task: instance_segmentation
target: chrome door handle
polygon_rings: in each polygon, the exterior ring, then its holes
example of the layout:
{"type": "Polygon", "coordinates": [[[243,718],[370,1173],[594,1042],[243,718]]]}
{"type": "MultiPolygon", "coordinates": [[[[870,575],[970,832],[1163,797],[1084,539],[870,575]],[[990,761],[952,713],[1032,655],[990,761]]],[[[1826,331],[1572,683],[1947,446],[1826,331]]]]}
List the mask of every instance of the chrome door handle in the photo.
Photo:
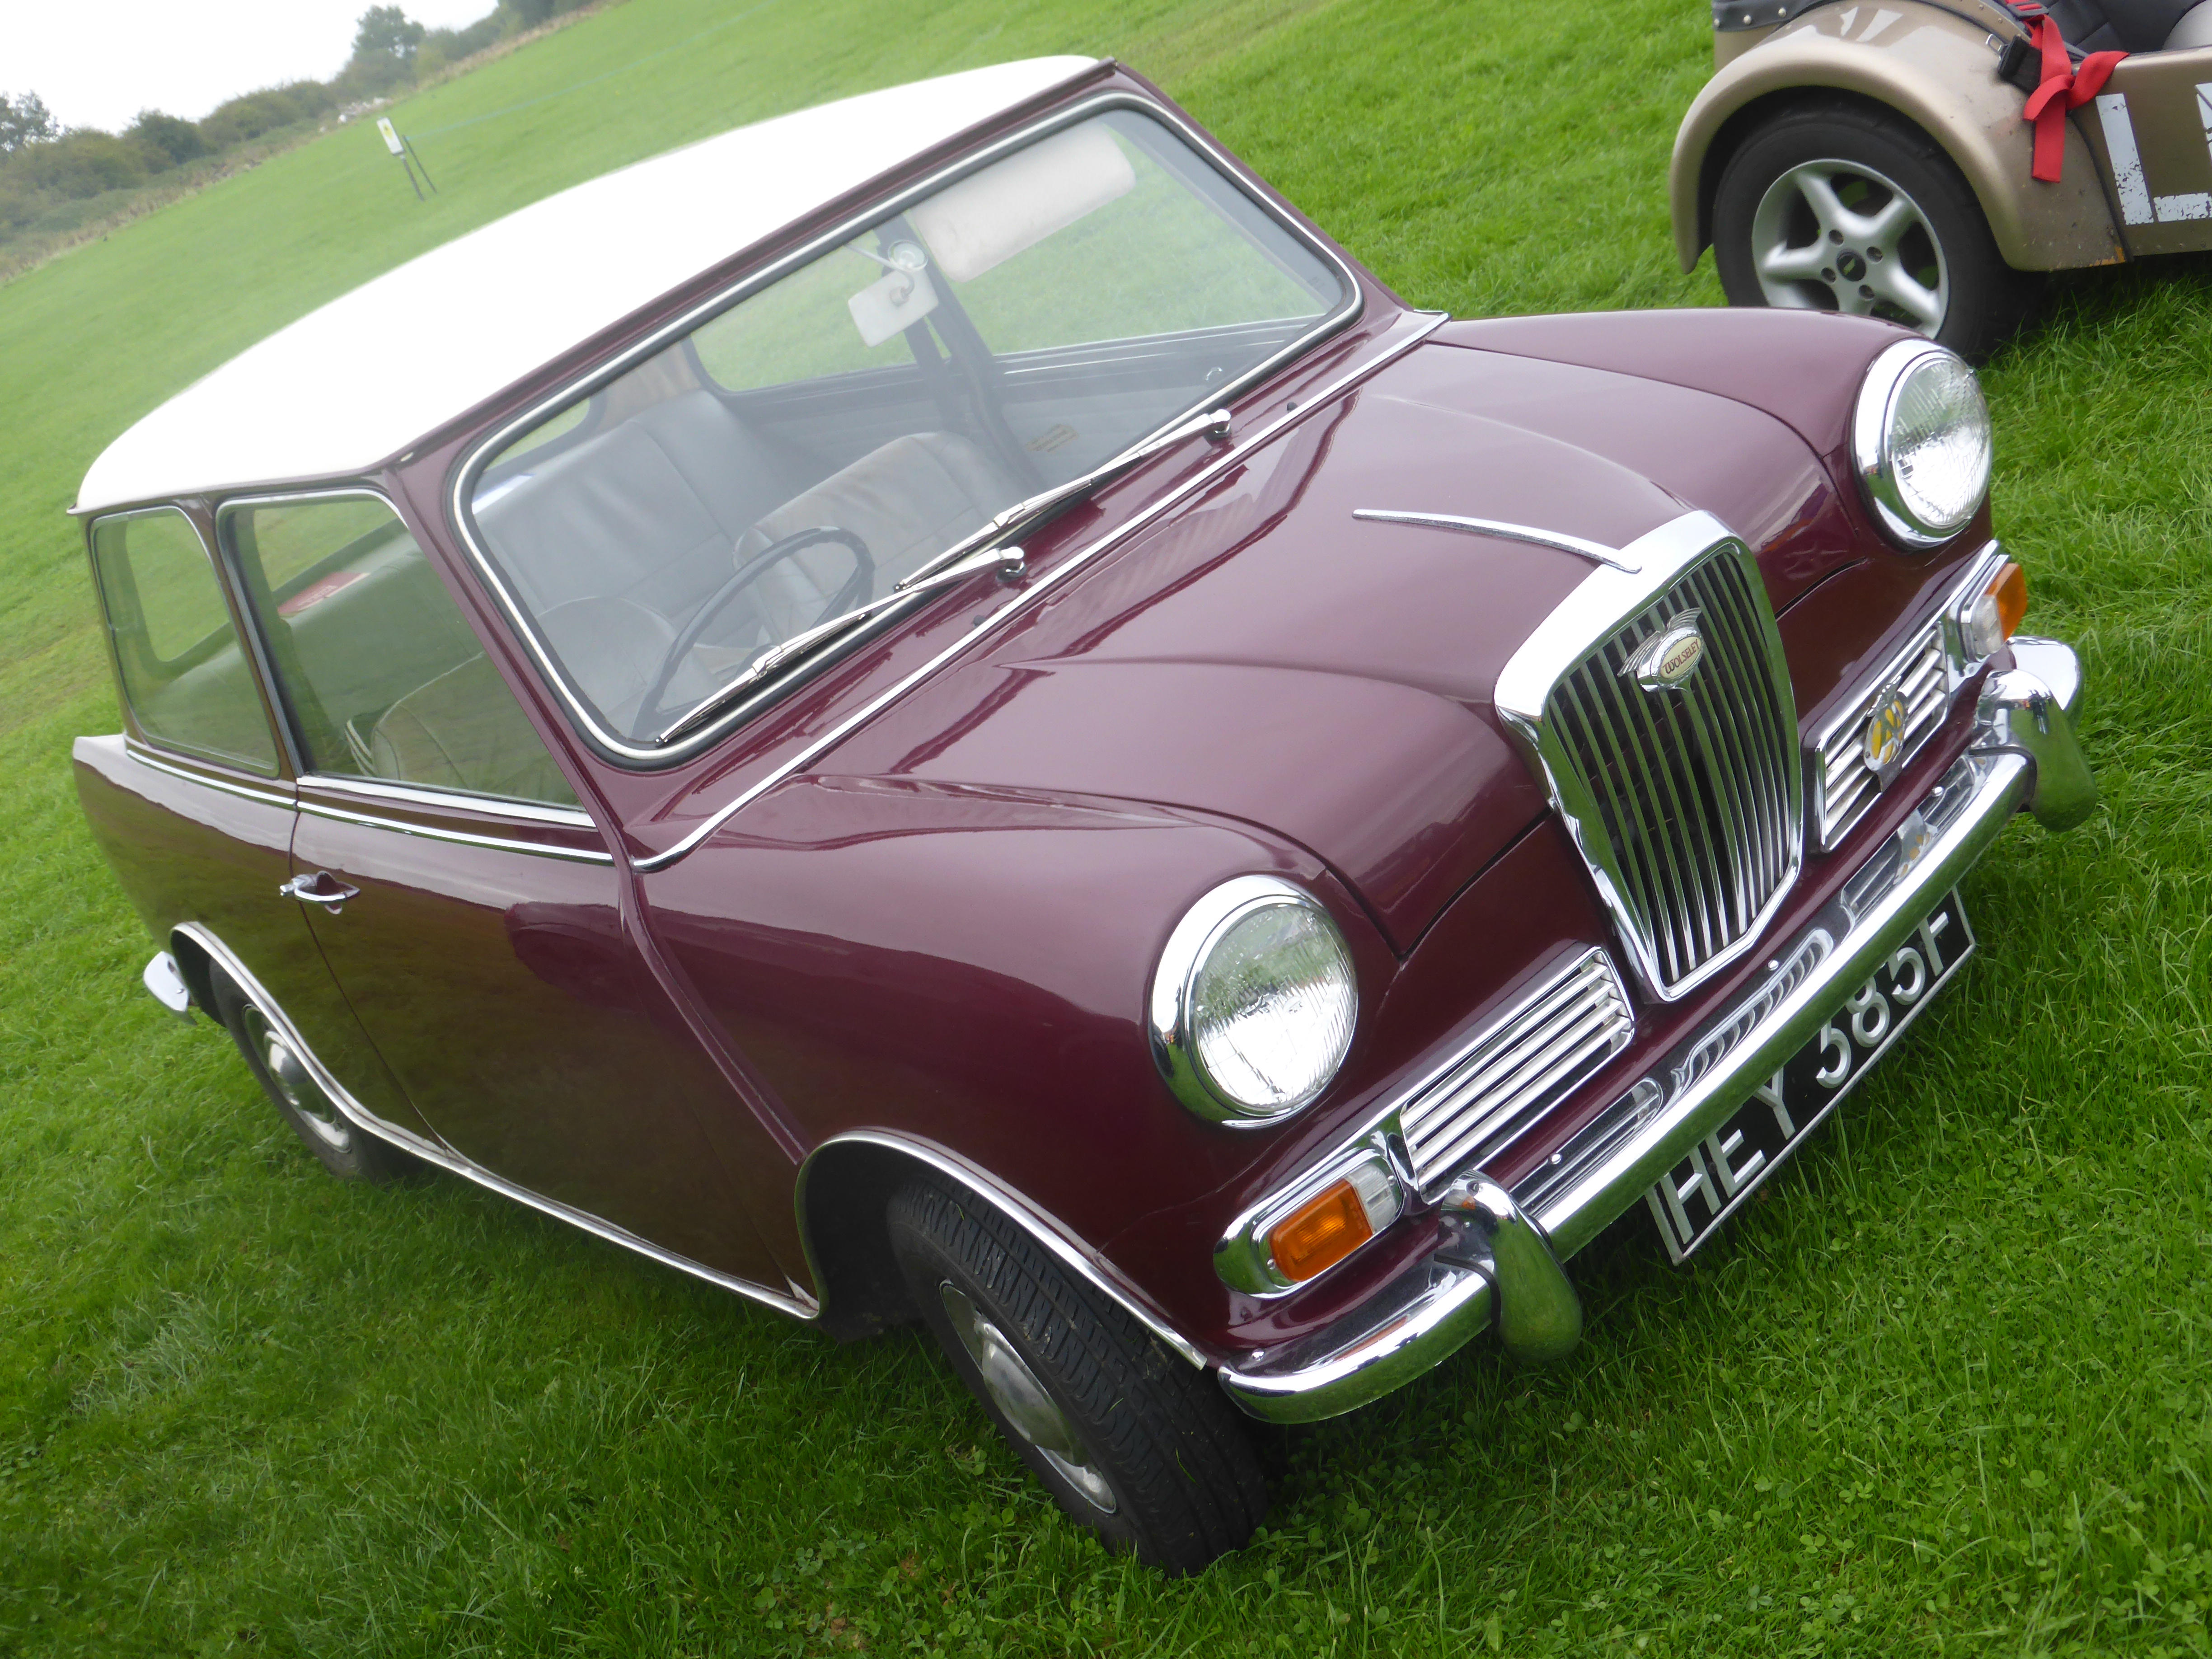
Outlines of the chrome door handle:
{"type": "Polygon", "coordinates": [[[280,886],[278,895],[325,906],[333,915],[338,914],[345,902],[359,896],[359,889],[345,884],[323,871],[294,877],[280,886]],[[335,890],[326,891],[313,890],[320,883],[330,882],[335,890]]]}

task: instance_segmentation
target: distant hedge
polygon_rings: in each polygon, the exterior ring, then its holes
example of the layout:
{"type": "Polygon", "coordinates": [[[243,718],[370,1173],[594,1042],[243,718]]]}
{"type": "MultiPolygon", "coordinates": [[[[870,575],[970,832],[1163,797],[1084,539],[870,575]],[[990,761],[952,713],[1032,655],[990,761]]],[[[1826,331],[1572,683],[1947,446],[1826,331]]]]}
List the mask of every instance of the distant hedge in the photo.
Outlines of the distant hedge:
{"type": "Polygon", "coordinates": [[[179,169],[377,100],[514,34],[587,3],[589,0],[499,0],[494,10],[465,27],[430,29],[410,21],[399,5],[375,6],[362,15],[350,60],[330,82],[304,80],[247,93],[227,101],[196,123],[155,110],[143,111],[120,135],[88,128],[58,131],[36,94],[0,98],[0,239],[27,230],[64,229],[97,206],[94,199],[164,182],[179,169]]]}

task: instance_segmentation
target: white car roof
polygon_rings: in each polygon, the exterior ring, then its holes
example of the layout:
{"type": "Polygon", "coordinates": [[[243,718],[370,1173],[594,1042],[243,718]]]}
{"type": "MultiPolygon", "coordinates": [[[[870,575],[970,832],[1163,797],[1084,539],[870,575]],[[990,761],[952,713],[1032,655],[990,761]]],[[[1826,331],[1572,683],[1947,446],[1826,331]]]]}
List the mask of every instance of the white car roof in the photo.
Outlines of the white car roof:
{"type": "Polygon", "coordinates": [[[1096,59],[1055,56],[992,66],[860,95],[745,126],[560,191],[422,255],[304,316],[193,384],[131,427],[97,459],[83,479],[76,511],[249,484],[362,472],[689,279],[914,155],[1093,66],[1096,59]]]}

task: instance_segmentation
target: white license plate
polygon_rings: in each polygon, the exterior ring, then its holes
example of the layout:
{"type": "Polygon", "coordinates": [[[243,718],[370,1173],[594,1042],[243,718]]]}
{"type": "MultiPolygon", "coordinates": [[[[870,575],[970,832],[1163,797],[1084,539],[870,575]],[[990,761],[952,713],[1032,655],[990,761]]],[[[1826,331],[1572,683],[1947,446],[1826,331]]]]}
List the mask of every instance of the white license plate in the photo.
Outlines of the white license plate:
{"type": "Polygon", "coordinates": [[[1674,1261],[1680,1262],[1700,1247],[1826,1117],[1972,952],[1975,942],[1959,896],[1954,890],[1929,914],[1913,936],[1891,955],[1863,987],[1839,1006],[1815,1036],[1781,1068],[1721,1127],[1694,1146],[1671,1172],[1649,1190],[1646,1200],[1674,1261]]]}

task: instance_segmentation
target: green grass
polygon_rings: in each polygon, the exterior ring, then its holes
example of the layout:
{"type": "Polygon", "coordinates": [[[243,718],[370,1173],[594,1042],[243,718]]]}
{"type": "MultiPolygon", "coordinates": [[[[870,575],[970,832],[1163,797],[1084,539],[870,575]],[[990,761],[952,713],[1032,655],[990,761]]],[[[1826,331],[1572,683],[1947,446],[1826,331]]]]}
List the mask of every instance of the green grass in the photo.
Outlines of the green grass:
{"type": "Polygon", "coordinates": [[[1705,8],[1689,0],[1060,5],[773,0],[745,17],[692,0],[632,0],[403,107],[444,192],[419,207],[370,131],[347,131],[282,156],[0,288],[0,1654],[723,1654],[983,1650],[1018,1653],[2201,1654],[2212,1599],[2212,1149],[2209,1146],[2212,647],[2212,264],[2178,261],[2059,283],[2037,329],[1987,374],[2001,435],[1998,526],[2033,574],[2033,623],[2083,643],[2106,812],[2065,839],[2021,824],[1966,887],[1984,953],[1821,1143],[1689,1274],[1631,1241],[1583,1259],[1590,1338],[1559,1370],[1516,1374],[1486,1344],[1370,1411],[1274,1441],[1276,1510],[1265,1538],[1196,1581],[1172,1584],[1103,1555],[1058,1518],[917,1338],[845,1349],[452,1181],[367,1191],[332,1183],[277,1124],[218,1032],[167,1022],[135,983],[149,945],[78,821],[65,769],[69,738],[118,724],[68,501],[92,456],[130,421],[274,326],[398,260],[550,189],[750,118],[917,76],[1043,51],[1110,52],[1146,70],[1413,301],[1468,313],[1714,301],[1712,278],[1674,270],[1661,191],[1672,125],[1705,70],[1705,8]]]}

